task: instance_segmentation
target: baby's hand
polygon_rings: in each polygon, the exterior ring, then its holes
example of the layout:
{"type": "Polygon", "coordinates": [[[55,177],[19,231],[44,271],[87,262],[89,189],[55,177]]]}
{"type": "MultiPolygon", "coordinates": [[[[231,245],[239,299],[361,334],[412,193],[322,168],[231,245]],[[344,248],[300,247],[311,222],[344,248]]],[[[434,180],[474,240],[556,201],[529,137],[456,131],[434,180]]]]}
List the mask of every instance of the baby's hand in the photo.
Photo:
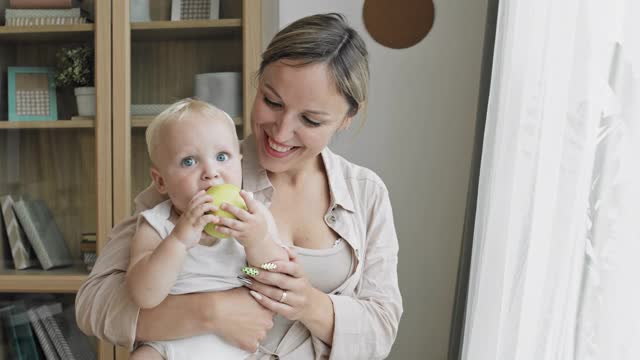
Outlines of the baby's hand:
{"type": "Polygon", "coordinates": [[[239,241],[242,245],[246,246],[256,244],[268,239],[271,234],[275,223],[269,210],[261,203],[253,198],[251,194],[241,189],[240,194],[247,206],[247,210],[242,209],[228,203],[223,203],[220,208],[232,214],[238,219],[232,219],[219,217],[217,223],[216,230],[217,231],[232,237],[239,241]]]}
{"type": "Polygon", "coordinates": [[[171,233],[176,239],[184,244],[189,249],[199,243],[204,228],[207,223],[214,222],[218,220],[217,216],[210,214],[210,212],[219,210],[212,202],[214,198],[206,194],[206,190],[201,190],[190,201],[186,209],[180,217],[176,225],[171,233]]]}

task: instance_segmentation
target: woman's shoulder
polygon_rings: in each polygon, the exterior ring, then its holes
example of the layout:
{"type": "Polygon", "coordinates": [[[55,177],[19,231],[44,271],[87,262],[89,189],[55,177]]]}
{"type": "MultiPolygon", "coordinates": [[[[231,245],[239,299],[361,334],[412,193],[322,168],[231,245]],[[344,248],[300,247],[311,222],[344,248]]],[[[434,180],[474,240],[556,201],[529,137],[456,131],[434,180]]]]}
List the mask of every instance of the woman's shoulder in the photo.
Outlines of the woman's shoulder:
{"type": "Polygon", "coordinates": [[[329,177],[338,177],[344,179],[345,182],[354,184],[358,184],[361,186],[373,187],[381,191],[387,192],[386,186],[380,176],[372,170],[364,166],[356,164],[342,156],[327,149],[323,153],[323,157],[325,161],[325,166],[329,177]]]}

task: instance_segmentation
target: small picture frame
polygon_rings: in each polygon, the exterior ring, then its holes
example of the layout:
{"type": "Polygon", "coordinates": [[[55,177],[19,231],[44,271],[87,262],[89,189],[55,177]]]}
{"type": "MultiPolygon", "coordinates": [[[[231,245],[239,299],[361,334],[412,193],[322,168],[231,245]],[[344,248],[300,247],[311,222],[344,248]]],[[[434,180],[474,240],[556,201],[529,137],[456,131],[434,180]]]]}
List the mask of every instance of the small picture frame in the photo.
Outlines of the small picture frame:
{"type": "Polygon", "coordinates": [[[46,67],[8,67],[8,112],[9,121],[38,121],[57,120],[56,86],[54,80],[54,69],[46,67]]]}
{"type": "Polygon", "coordinates": [[[172,0],[171,21],[184,20],[196,20],[219,19],[220,1],[218,0],[172,0]]]}

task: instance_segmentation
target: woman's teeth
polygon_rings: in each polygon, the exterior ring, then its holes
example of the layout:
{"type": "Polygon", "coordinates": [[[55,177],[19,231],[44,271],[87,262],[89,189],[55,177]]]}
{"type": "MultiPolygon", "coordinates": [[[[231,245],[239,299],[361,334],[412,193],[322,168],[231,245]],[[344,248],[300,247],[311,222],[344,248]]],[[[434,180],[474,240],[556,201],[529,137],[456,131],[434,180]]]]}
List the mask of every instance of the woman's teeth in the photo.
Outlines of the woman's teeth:
{"type": "Polygon", "coordinates": [[[287,152],[293,148],[293,147],[282,146],[275,143],[269,138],[268,143],[271,149],[272,149],[278,152],[283,152],[281,153],[287,152]]]}

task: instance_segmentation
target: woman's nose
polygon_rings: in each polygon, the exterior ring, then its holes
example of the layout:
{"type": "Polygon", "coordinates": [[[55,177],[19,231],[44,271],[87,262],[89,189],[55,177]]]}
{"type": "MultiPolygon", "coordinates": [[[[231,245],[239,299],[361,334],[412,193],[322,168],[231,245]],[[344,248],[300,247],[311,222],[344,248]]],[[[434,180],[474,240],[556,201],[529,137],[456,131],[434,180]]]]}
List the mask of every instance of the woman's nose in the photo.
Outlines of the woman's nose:
{"type": "Polygon", "coordinates": [[[294,117],[286,114],[276,122],[276,130],[273,135],[274,140],[281,142],[284,142],[292,137],[293,134],[295,133],[297,124],[294,117]]]}

